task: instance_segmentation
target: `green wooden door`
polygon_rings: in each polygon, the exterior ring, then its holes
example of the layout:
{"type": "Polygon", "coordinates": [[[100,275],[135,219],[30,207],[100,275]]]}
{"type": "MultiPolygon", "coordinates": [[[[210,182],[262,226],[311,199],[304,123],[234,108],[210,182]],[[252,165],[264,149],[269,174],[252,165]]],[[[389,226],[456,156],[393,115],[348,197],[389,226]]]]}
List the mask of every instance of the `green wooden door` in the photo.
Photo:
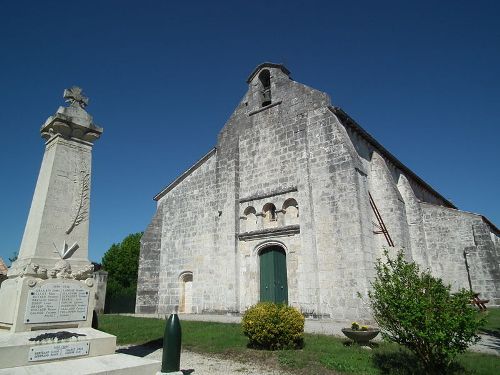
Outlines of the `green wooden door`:
{"type": "Polygon", "coordinates": [[[286,255],[283,249],[278,246],[272,246],[264,249],[260,254],[260,301],[269,301],[277,303],[288,303],[287,277],[286,262],[286,255]]]}

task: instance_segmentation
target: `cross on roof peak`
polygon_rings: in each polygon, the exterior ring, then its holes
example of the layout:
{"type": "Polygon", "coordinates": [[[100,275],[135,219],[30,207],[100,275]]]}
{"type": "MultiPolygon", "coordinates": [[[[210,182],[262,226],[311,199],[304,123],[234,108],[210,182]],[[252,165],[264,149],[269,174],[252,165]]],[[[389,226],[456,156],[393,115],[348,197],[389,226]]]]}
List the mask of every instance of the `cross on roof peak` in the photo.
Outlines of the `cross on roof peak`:
{"type": "Polygon", "coordinates": [[[88,100],[89,100],[85,95],[84,97],[83,91],[80,87],[74,86],[72,87],[64,90],[63,98],[67,100],[65,101],[70,103],[70,105],[75,107],[78,106],[83,109],[88,105],[88,100]]]}

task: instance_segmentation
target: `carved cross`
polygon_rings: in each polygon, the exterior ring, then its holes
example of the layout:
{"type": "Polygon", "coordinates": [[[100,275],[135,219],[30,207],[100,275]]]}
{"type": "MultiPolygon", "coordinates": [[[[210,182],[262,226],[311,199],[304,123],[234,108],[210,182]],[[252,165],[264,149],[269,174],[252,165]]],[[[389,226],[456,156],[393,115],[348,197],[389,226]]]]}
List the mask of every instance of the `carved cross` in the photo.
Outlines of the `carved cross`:
{"type": "Polygon", "coordinates": [[[74,86],[69,89],[65,89],[64,92],[63,96],[67,103],[68,102],[69,102],[71,106],[78,106],[83,109],[88,105],[88,99],[87,97],[83,95],[83,93],[82,89],[76,86],[74,86]]]}

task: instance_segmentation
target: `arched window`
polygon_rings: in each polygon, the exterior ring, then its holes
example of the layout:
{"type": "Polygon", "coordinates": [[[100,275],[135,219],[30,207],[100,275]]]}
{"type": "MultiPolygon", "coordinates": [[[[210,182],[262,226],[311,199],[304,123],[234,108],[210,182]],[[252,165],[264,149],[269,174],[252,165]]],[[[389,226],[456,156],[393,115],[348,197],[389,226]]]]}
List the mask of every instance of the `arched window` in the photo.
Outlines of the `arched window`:
{"type": "Polygon", "coordinates": [[[287,225],[293,224],[297,224],[298,223],[299,211],[299,205],[298,205],[296,200],[292,198],[288,198],[283,205],[283,211],[285,215],[285,221],[287,225]]]}
{"type": "Polygon", "coordinates": [[[271,104],[271,89],[270,74],[269,70],[265,69],[259,74],[259,78],[261,85],[261,93],[262,107],[266,106],[270,104],[271,104]]]}
{"type": "Polygon", "coordinates": [[[244,218],[246,219],[243,225],[243,231],[247,231],[246,232],[254,230],[257,228],[257,220],[256,211],[254,207],[250,206],[244,210],[244,218]]]}
{"type": "Polygon", "coordinates": [[[265,220],[269,222],[272,221],[276,221],[277,219],[276,212],[276,208],[274,204],[272,203],[266,203],[263,208],[263,212],[265,220]]]}
{"type": "Polygon", "coordinates": [[[285,225],[289,225],[298,224],[298,220],[299,214],[298,205],[296,200],[292,198],[286,199],[283,205],[283,209],[285,220],[285,225]]]}
{"type": "Polygon", "coordinates": [[[180,286],[179,313],[192,313],[192,296],[193,298],[192,291],[193,275],[191,271],[186,271],[179,276],[180,286]]]}

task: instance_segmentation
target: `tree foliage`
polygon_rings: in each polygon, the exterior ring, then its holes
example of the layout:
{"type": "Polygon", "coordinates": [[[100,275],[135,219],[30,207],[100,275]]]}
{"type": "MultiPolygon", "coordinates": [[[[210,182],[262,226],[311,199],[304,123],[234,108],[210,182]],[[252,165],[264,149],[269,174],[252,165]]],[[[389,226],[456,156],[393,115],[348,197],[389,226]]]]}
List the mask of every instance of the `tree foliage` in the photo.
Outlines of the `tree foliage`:
{"type": "Polygon", "coordinates": [[[420,271],[416,264],[405,261],[402,250],[398,253],[395,259],[391,259],[385,249],[384,254],[385,260],[378,259],[376,266],[376,277],[372,284],[372,290],[369,294],[370,302],[376,322],[380,327],[385,338],[405,346],[415,354],[424,368],[426,373],[444,373],[449,367],[456,355],[465,351],[468,346],[478,341],[477,331],[484,322],[470,305],[471,293],[464,289],[452,294],[449,285],[445,285],[441,279],[432,276],[429,271],[420,271]]]}
{"type": "Polygon", "coordinates": [[[140,240],[142,236],[142,232],[128,235],[121,243],[112,245],[104,255],[102,261],[103,268],[108,272],[108,276],[107,293],[111,295],[116,294],[121,294],[125,291],[135,294],[137,284],[138,266],[140,247],[140,240]]]}

